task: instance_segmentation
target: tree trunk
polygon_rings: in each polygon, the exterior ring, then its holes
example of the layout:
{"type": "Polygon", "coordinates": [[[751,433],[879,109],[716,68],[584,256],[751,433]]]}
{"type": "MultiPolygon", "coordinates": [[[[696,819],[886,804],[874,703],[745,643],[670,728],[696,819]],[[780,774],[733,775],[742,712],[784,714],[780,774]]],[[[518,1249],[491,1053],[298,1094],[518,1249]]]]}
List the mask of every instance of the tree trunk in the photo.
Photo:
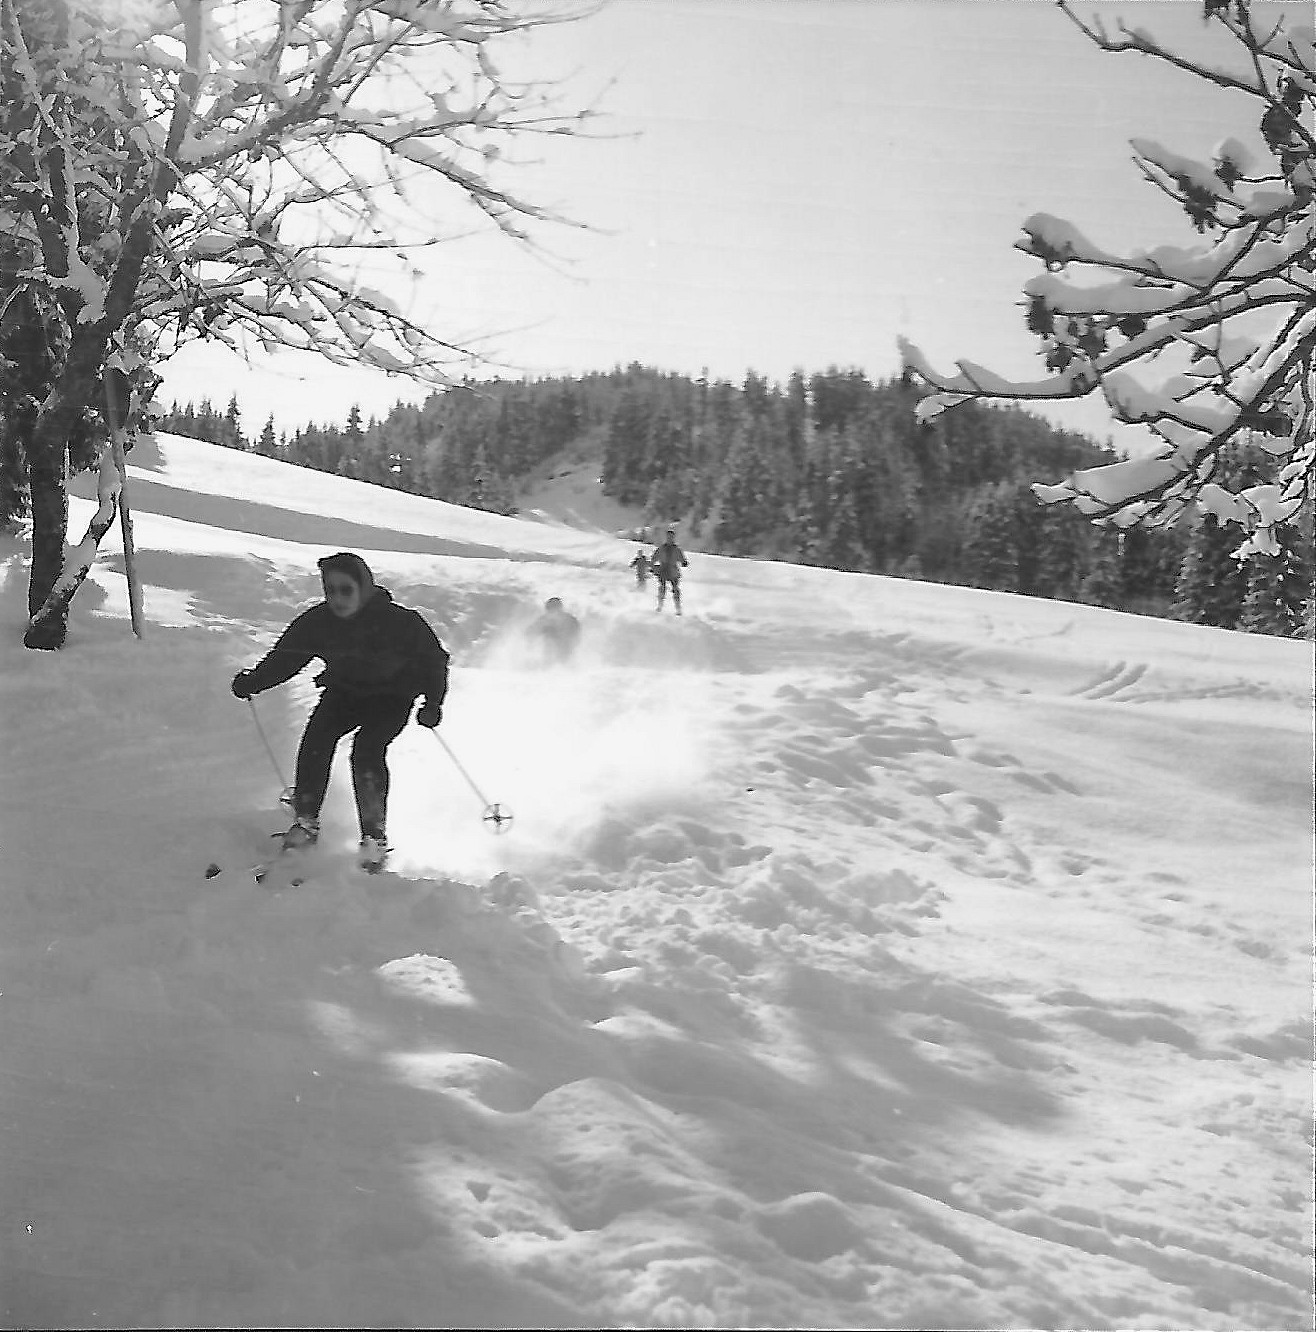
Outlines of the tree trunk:
{"type": "MultiPolygon", "coordinates": [[[[30,442],[29,466],[28,470],[32,521],[32,562],[30,574],[28,604],[29,615],[35,615],[46,602],[62,573],[67,532],[68,508],[66,485],[66,448],[39,448],[35,439],[30,442]]],[[[30,648],[53,650],[64,646],[67,625],[67,602],[62,611],[28,628],[23,644],[30,648]]]]}
{"type": "Polygon", "coordinates": [[[103,377],[105,404],[110,432],[110,447],[112,459],[117,472],[118,508],[123,539],[125,570],[128,588],[131,626],[138,640],[144,636],[144,621],[142,591],[136,568],[134,539],[128,495],[124,438],[131,394],[130,384],[126,376],[118,369],[107,369],[103,377]]]}
{"type": "MultiPolygon", "coordinates": [[[[175,162],[198,89],[203,7],[199,0],[184,5],[188,70],[181,81],[179,97],[172,110],[161,168],[148,177],[120,208],[122,218],[131,219],[122,237],[121,249],[105,291],[101,318],[82,323],[79,310],[69,310],[72,335],[66,360],[38,416],[30,447],[29,469],[33,504],[33,562],[29,592],[29,611],[34,615],[44,605],[62,572],[67,531],[67,445],[72,429],[100,382],[102,364],[112,335],[121,328],[131,312],[143,267],[152,247],[154,210],[166,198],[176,179],[175,162]]],[[[66,637],[67,603],[62,610],[30,625],[23,641],[28,648],[60,648],[66,637]]],[[[50,243],[46,267],[59,276],[70,272],[70,256],[61,250],[62,233],[50,243]]],[[[48,197],[58,203],[62,196],[55,190],[48,197]]]]}
{"type": "MultiPolygon", "coordinates": [[[[67,360],[38,416],[29,446],[29,480],[32,502],[33,533],[32,537],[33,557],[29,587],[29,613],[34,616],[46,602],[62,572],[67,538],[68,504],[67,495],[68,441],[99,380],[99,363],[104,347],[104,338],[97,347],[83,328],[76,335],[67,360]]],[[[66,637],[67,605],[61,613],[30,627],[23,640],[28,648],[57,649],[63,646],[66,637]]]]}

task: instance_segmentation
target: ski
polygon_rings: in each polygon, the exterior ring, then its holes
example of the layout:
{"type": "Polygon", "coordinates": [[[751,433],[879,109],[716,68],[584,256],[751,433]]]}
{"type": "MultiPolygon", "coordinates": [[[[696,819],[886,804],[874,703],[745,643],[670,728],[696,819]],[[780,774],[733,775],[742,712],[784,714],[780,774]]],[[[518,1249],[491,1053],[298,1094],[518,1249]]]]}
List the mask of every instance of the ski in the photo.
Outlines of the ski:
{"type": "Polygon", "coordinates": [[[281,849],[271,860],[258,863],[250,868],[256,884],[269,887],[299,887],[310,877],[309,870],[305,863],[297,864],[303,858],[304,848],[281,849]]]}
{"type": "MultiPolygon", "coordinates": [[[[277,856],[271,860],[258,862],[246,866],[243,872],[251,876],[256,883],[263,884],[273,876],[279,867],[281,856],[277,856]]],[[[204,878],[209,880],[224,874],[224,867],[212,861],[204,870],[204,878]]],[[[299,886],[310,875],[306,874],[298,874],[287,881],[289,886],[299,886]]]]}
{"type": "MultiPolygon", "coordinates": [[[[257,884],[270,888],[299,887],[314,876],[314,867],[305,863],[297,863],[302,853],[300,849],[290,852],[280,852],[268,860],[257,862],[246,867],[245,871],[257,884]]],[[[351,862],[352,868],[372,876],[380,875],[388,871],[386,859],[358,859],[351,862]]],[[[209,879],[223,873],[223,867],[211,863],[205,870],[204,877],[209,879]]]]}
{"type": "MultiPolygon", "coordinates": [[[[338,857],[321,846],[312,843],[299,846],[281,846],[270,855],[246,866],[245,871],[257,884],[271,888],[298,887],[322,871],[346,867],[338,857]]],[[[388,871],[388,859],[392,848],[382,841],[368,838],[347,863],[357,871],[374,876],[388,871]]],[[[211,879],[223,873],[225,867],[212,861],[204,870],[204,878],[211,879]]],[[[276,840],[287,835],[275,832],[269,835],[276,840]]]]}
{"type": "Polygon", "coordinates": [[[282,833],[276,832],[269,835],[280,843],[274,855],[250,868],[257,884],[275,887],[298,887],[310,877],[316,867],[313,861],[318,835],[318,828],[313,829],[309,838],[292,839],[298,830],[295,824],[292,830],[282,833]]]}

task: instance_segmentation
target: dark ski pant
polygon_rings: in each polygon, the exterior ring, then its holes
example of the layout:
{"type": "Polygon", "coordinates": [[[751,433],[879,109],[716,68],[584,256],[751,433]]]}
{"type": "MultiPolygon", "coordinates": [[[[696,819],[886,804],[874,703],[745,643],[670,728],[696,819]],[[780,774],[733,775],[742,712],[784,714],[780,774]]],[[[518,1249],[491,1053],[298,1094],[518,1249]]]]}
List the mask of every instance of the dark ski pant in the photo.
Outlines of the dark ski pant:
{"type": "Polygon", "coordinates": [[[307,722],[297,753],[294,807],[298,817],[318,818],[328,784],[331,763],[338,743],[348,732],[357,731],[351,748],[351,771],[361,836],[384,838],[389,779],[385,750],[407,724],[414,699],[399,695],[359,696],[328,689],[322,696],[307,722]]]}
{"type": "Polygon", "coordinates": [[[659,574],[658,579],[657,608],[660,612],[663,607],[668,586],[670,584],[675,611],[680,614],[681,608],[680,577],[676,576],[659,574]]]}

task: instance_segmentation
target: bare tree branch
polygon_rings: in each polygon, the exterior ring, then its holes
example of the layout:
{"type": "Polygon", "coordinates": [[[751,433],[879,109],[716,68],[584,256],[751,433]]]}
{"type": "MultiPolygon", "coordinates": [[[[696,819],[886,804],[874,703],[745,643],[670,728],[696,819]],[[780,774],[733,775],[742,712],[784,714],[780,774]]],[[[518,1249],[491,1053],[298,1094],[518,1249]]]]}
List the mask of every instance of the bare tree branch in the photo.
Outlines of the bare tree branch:
{"type": "Polygon", "coordinates": [[[1207,66],[1122,23],[1114,36],[1097,20],[1086,22],[1059,0],[1064,15],[1104,52],[1143,54],[1221,87],[1248,93],[1264,106],[1258,130],[1276,165],[1273,172],[1245,170],[1248,151],[1231,138],[1210,164],[1181,157],[1148,140],[1134,140],[1135,163],[1147,181],[1182,207],[1205,238],[1201,245],[1116,256],[1094,246],[1071,225],[1040,213],[1027,220],[1018,248],[1043,262],[1048,271],[1025,286],[1028,327],[1042,339],[1050,378],[1017,382],[962,361],[951,376],[935,371],[915,346],[901,342],[907,376],[931,390],[917,408],[923,421],[972,400],[1053,401],[1102,393],[1116,421],[1145,425],[1162,443],[1154,453],[1035,488],[1043,502],[1072,502],[1096,520],[1125,524],[1171,518],[1190,506],[1248,527],[1241,554],[1273,548],[1271,529],[1311,495],[1313,465],[1311,406],[1316,369],[1316,138],[1316,70],[1309,30],[1294,27],[1286,15],[1257,29],[1247,0],[1206,0],[1203,13],[1241,46],[1246,74],[1207,66]],[[1239,503],[1212,480],[1221,453],[1240,436],[1259,439],[1280,462],[1273,504],[1239,503]],[[1100,285],[1080,285],[1077,273],[1106,276],[1100,285]]]}

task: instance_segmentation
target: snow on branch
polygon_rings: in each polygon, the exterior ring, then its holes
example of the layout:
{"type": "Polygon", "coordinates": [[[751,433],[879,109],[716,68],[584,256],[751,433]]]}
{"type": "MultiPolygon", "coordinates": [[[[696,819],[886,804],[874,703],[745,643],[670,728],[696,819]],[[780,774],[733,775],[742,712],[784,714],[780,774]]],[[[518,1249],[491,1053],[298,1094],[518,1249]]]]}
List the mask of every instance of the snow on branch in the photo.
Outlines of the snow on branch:
{"type": "Polygon", "coordinates": [[[1253,14],[1251,0],[1202,0],[1205,19],[1222,27],[1243,49],[1236,68],[1206,66],[1169,48],[1145,30],[1079,19],[1062,0],[1062,11],[1106,52],[1134,53],[1175,66],[1215,85],[1251,93],[1260,116],[1254,123],[1266,151],[1251,149],[1234,136],[1223,137],[1208,163],[1178,153],[1149,136],[1133,140],[1134,162],[1147,180],[1178,203],[1203,239],[1190,246],[1162,245],[1121,255],[1101,249],[1072,224],[1041,212],[1026,219],[1017,246],[1046,267],[1024,287],[1025,324],[1040,339],[1048,377],[1017,380],[961,360],[952,374],[937,372],[917,347],[900,342],[906,376],[928,390],[916,409],[922,422],[972,400],[1032,401],[1082,398],[1099,391],[1118,422],[1145,427],[1157,443],[1148,456],[1076,473],[1060,483],[1033,487],[1042,503],[1070,502],[1097,521],[1120,525],[1169,523],[1189,509],[1240,525],[1245,532],[1238,556],[1275,550],[1273,527],[1313,500],[1313,385],[1316,381],[1316,79],[1311,26],[1297,24],[1286,10],[1253,14]],[[1218,478],[1218,459],[1242,437],[1254,441],[1279,461],[1275,485],[1232,493],[1218,478]]]}
{"type": "Polygon", "coordinates": [[[498,49],[534,27],[582,17],[588,10],[567,0],[233,0],[134,0],[106,14],[104,0],[0,0],[0,78],[6,94],[0,137],[0,229],[14,240],[23,279],[58,299],[67,321],[96,330],[109,355],[136,339],[164,356],[196,337],[302,348],[443,386],[469,367],[471,356],[384,293],[377,261],[367,281],[360,260],[367,251],[393,263],[405,283],[417,275],[406,252],[479,225],[492,225],[516,241],[532,241],[536,223],[567,221],[512,189],[506,146],[527,135],[578,133],[591,112],[559,109],[556,88],[503,76],[498,49]],[[124,261],[135,226],[147,252],[139,270],[124,261]]]}

